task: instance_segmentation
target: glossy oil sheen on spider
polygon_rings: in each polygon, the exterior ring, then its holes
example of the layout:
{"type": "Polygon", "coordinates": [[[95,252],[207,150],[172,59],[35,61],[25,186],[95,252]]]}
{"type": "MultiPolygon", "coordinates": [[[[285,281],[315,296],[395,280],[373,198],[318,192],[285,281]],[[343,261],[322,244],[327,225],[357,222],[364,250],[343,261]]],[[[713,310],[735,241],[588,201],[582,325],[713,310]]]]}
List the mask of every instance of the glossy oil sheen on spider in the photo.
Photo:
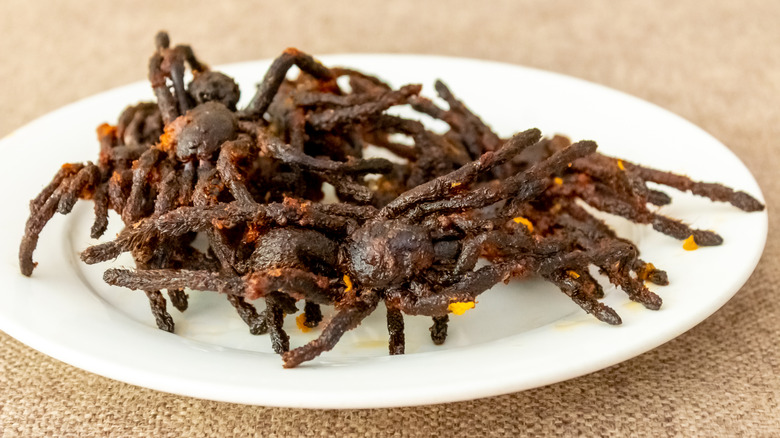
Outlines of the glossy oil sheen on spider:
{"type": "Polygon", "coordinates": [[[107,261],[129,251],[137,269],[108,269],[103,276],[107,283],[145,291],[159,329],[175,331],[162,290],[181,313],[188,308],[187,290],[222,292],[255,335],[268,334],[285,367],[293,367],[332,349],[345,332],[356,327],[383,302],[386,309],[389,354],[404,354],[404,314],[432,317],[431,338],[436,345],[445,342],[450,313],[460,314],[475,306],[476,298],[495,284],[535,276],[551,282],[588,313],[609,324],[621,324],[619,314],[601,302],[603,287],[590,273],[593,266],[631,298],[652,310],[663,303],[644,283],[668,284],[666,272],[641,259],[634,243],[620,237],[582,205],[626,218],[686,242],[686,249],[723,243],[714,231],[696,230],[651,208],[672,202],[668,195],[647,185],[650,181],[730,204],[745,211],[759,211],[765,207],[750,195],[715,183],[706,183],[599,154],[593,141],[570,142],[566,137],[543,138],[538,129],[527,129],[507,139],[499,137],[440,81],[434,86],[446,109],[421,95],[422,85],[411,84],[394,89],[375,76],[347,68],[324,66],[306,53],[290,48],[272,63],[247,108],[236,108],[241,92],[233,79],[202,64],[188,45],[171,46],[167,33],[159,32],[148,75],[157,100],[128,106],[115,125],[98,126],[99,156],[95,162],[65,164],[30,205],[30,214],[18,255],[22,274],[30,276],[35,266],[32,257],[41,230],[55,213],[68,214],[78,199],[92,199],[96,214],[91,236],[98,239],[107,229],[109,209],[118,213],[126,227],[114,240],[87,248],[80,257],[89,264],[107,261]],[[317,339],[293,349],[283,328],[284,318],[300,312],[295,320],[303,330],[322,325],[317,339]],[[438,134],[416,120],[387,114],[389,108],[407,104],[417,112],[445,122],[449,130],[438,134]],[[385,150],[398,160],[362,157],[368,144],[385,150]],[[335,188],[336,203],[323,203],[325,183],[335,188]],[[334,306],[336,313],[324,323],[321,306],[334,306]],[[294,64],[302,72],[292,81],[285,76],[294,64]],[[266,309],[259,313],[252,301],[264,298],[266,309]],[[185,84],[185,68],[190,67],[193,79],[185,84]],[[194,243],[198,236],[206,240],[205,248],[194,243]],[[349,86],[339,86],[338,78],[345,78],[349,86]],[[411,141],[396,142],[399,134],[411,141]]]}

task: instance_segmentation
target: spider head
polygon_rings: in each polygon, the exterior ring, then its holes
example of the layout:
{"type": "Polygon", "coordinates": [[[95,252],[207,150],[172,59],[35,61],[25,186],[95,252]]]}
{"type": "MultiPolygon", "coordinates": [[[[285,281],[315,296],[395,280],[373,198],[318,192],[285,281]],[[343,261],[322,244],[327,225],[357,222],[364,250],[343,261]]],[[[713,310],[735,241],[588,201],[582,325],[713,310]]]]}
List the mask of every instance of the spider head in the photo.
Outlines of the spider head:
{"type": "Polygon", "coordinates": [[[196,74],[188,87],[188,91],[199,105],[212,101],[220,102],[226,106],[229,110],[235,110],[240,96],[240,88],[232,78],[220,72],[214,71],[206,71],[196,74]]]}
{"type": "Polygon", "coordinates": [[[235,114],[220,102],[210,101],[196,107],[183,116],[184,124],[178,133],[176,151],[178,158],[184,161],[188,161],[196,157],[202,160],[209,160],[224,142],[235,139],[237,135],[237,122],[235,114]]]}
{"type": "Polygon", "coordinates": [[[370,222],[358,229],[351,237],[346,247],[347,263],[353,277],[358,283],[371,287],[384,287],[401,284],[415,275],[431,266],[435,258],[433,242],[427,230],[421,226],[395,220],[389,221],[370,222]]]}

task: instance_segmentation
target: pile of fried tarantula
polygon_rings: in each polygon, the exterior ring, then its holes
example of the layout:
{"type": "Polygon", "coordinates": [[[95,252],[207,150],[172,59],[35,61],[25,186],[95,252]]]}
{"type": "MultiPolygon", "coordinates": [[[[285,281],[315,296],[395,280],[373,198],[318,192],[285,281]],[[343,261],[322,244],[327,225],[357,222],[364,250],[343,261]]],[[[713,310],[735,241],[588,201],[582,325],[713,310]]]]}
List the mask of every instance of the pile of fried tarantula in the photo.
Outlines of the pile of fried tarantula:
{"type": "Polygon", "coordinates": [[[35,265],[32,256],[42,229],[55,213],[69,214],[77,199],[92,199],[96,216],[90,235],[98,239],[107,228],[109,209],[120,215],[126,227],[113,240],[87,248],[80,256],[88,265],[111,260],[128,251],[137,269],[108,269],[103,276],[107,283],[145,291],[159,329],[175,331],[162,289],[176,309],[183,312],[189,304],[186,289],[223,293],[254,334],[269,333],[274,350],[283,356],[284,367],[294,367],[333,348],[345,332],[359,325],[383,301],[386,308],[390,355],[404,353],[404,314],[432,317],[431,338],[437,345],[445,341],[450,313],[459,314],[473,306],[478,296],[499,282],[536,276],[551,282],[588,313],[609,324],[621,324],[619,314],[598,300],[605,294],[591,267],[648,309],[658,309],[663,301],[644,284],[668,284],[665,272],[640,259],[635,244],[618,236],[586,207],[617,215],[694,245],[718,245],[723,241],[715,232],[693,229],[677,220],[657,214],[652,207],[671,203],[669,195],[647,186],[648,181],[727,203],[746,211],[761,211],[765,206],[746,193],[601,155],[592,141],[571,142],[564,137],[542,138],[537,128],[501,139],[439,80],[434,86],[445,107],[420,95],[421,85],[407,85],[394,89],[376,77],[347,68],[328,68],[303,52],[289,48],[272,63],[247,108],[237,109],[240,91],[234,80],[199,61],[188,45],[171,46],[167,33],[159,32],[148,75],[157,100],[127,107],[116,124],[98,127],[100,150],[97,162],[65,164],[32,203],[19,255],[22,274],[30,276],[35,265]],[[323,326],[317,339],[292,349],[282,324],[285,317],[299,312],[298,302],[304,302],[297,318],[300,327],[323,326]],[[393,116],[386,110],[403,105],[448,125],[448,131],[439,134],[415,119],[393,116]],[[399,159],[364,158],[364,152],[369,145],[399,159]],[[336,202],[324,201],[324,186],[335,190],[336,202]],[[322,306],[334,306],[334,316],[323,321],[322,306]],[[197,236],[208,243],[205,251],[192,244],[197,236]],[[296,79],[287,79],[292,65],[301,70],[296,79]],[[262,312],[251,303],[260,297],[266,301],[262,312]],[[184,81],[188,66],[193,80],[184,81]]]}

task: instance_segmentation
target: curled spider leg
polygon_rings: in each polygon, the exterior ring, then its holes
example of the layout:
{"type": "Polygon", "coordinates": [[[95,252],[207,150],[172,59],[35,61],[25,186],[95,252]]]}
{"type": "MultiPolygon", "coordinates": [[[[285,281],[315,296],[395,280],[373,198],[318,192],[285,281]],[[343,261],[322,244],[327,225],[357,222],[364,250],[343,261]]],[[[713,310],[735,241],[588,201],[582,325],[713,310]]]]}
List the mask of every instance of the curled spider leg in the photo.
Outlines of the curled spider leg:
{"type": "Polygon", "coordinates": [[[324,352],[332,349],[341,338],[345,332],[358,326],[364,318],[374,311],[378,304],[380,296],[375,292],[370,290],[362,292],[354,304],[340,309],[323,329],[318,338],[300,347],[294,349],[283,354],[284,368],[292,368],[304,362],[315,358],[324,352]]]}
{"type": "Polygon", "coordinates": [[[247,302],[243,297],[235,295],[227,295],[227,298],[231,305],[234,307],[241,318],[249,327],[250,333],[254,335],[260,335],[268,332],[268,324],[265,311],[261,312],[257,312],[255,306],[247,302]]]}
{"type": "MultiPolygon", "coordinates": [[[[73,190],[81,191],[84,187],[81,183],[73,184],[78,175],[92,175],[93,171],[89,170],[92,163],[87,165],[79,164],[63,166],[52,181],[30,204],[31,213],[25,225],[25,230],[19,250],[19,256],[20,268],[23,275],[30,276],[36,264],[32,261],[32,255],[36,247],[41,231],[57,211],[62,203],[62,199],[73,190]]],[[[65,209],[65,214],[70,210],[65,209]]]]}
{"type": "Polygon", "coordinates": [[[85,165],[81,163],[67,163],[62,166],[55,175],[51,182],[31,201],[29,206],[31,214],[35,214],[38,210],[46,204],[65,179],[68,179],[77,174],[85,165]]]}
{"type": "Polygon", "coordinates": [[[405,350],[404,319],[403,320],[403,314],[398,310],[387,306],[387,312],[386,317],[389,336],[389,354],[393,355],[404,354],[405,350]]]}
{"type": "Polygon", "coordinates": [[[255,95],[245,111],[247,115],[254,117],[262,117],[270,105],[284,79],[287,72],[293,65],[297,66],[303,71],[323,81],[331,81],[335,78],[332,72],[313,57],[294,48],[288,48],[277,58],[272,63],[262,81],[255,95]]]}

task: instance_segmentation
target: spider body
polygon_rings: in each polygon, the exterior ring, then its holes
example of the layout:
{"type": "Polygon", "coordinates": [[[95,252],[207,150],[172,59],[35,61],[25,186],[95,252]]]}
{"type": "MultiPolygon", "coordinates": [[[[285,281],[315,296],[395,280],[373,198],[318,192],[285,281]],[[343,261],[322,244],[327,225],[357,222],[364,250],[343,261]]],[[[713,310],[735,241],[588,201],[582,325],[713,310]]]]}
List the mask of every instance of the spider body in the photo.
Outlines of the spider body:
{"type": "Polygon", "coordinates": [[[356,230],[350,237],[344,251],[347,256],[347,268],[356,282],[368,288],[384,288],[389,286],[403,284],[430,267],[435,259],[434,243],[429,230],[420,225],[401,220],[392,220],[388,221],[371,221],[356,230]]]}

